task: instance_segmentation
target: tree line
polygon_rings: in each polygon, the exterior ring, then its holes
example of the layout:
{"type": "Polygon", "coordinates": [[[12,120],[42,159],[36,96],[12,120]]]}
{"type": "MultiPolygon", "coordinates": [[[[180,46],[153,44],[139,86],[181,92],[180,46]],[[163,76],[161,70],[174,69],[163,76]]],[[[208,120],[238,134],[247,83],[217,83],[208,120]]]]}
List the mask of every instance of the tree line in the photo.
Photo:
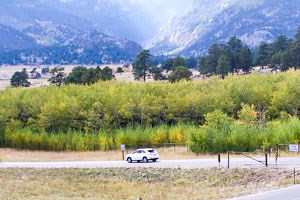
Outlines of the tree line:
{"type": "Polygon", "coordinates": [[[219,75],[223,78],[230,73],[239,73],[241,72],[246,74],[250,72],[254,66],[259,66],[262,68],[269,67],[278,70],[285,71],[291,68],[300,68],[300,62],[299,56],[300,51],[300,26],[293,40],[283,35],[278,36],[276,40],[272,43],[262,42],[257,49],[251,49],[248,45],[244,44],[241,40],[234,36],[229,39],[227,43],[221,44],[216,43],[211,45],[206,56],[198,58],[191,58],[186,59],[179,56],[172,58],[165,59],[159,64],[153,61],[156,59],[151,55],[149,50],[144,50],[138,54],[137,58],[133,64],[134,74],[136,78],[146,80],[147,74],[151,74],[155,80],[165,80],[167,79],[172,82],[184,79],[189,80],[191,79],[192,74],[188,72],[188,68],[191,67],[197,68],[201,74],[208,76],[215,75],[219,75]],[[167,76],[163,75],[162,72],[173,72],[167,76]],[[193,60],[199,60],[196,62],[193,60]]]}
{"type": "Polygon", "coordinates": [[[213,44],[208,50],[208,55],[200,58],[198,64],[199,70],[202,74],[211,75],[220,75],[223,77],[229,73],[232,73],[241,71],[248,74],[252,66],[268,67],[281,70],[281,71],[285,71],[291,68],[300,68],[300,61],[299,57],[300,49],[300,27],[299,27],[293,39],[291,39],[283,35],[278,36],[274,42],[270,43],[265,42],[261,42],[257,49],[251,50],[249,46],[245,45],[241,40],[235,37],[231,37],[226,44],[213,44]]]}
{"type": "MultiPolygon", "coordinates": [[[[87,68],[83,66],[78,66],[73,68],[71,72],[67,75],[64,72],[64,68],[62,67],[56,67],[50,70],[49,73],[51,74],[51,78],[47,79],[50,83],[59,87],[63,84],[75,84],[90,85],[95,83],[99,81],[105,81],[114,79],[115,77],[113,73],[112,69],[107,66],[102,69],[98,66],[95,68],[87,68]]],[[[10,81],[11,86],[14,87],[30,87],[31,83],[28,80],[28,74],[26,68],[25,68],[20,72],[18,71],[14,73],[10,81]]]]}
{"type": "MultiPolygon", "coordinates": [[[[191,125],[199,128],[194,136],[196,141],[204,135],[208,144],[215,145],[220,141],[220,133],[224,133],[226,140],[235,133],[237,138],[248,135],[247,126],[253,123],[253,131],[258,134],[257,137],[263,137],[260,132],[267,127],[280,125],[293,116],[297,118],[300,114],[299,71],[291,70],[283,73],[266,75],[252,74],[245,76],[228,76],[223,79],[216,77],[197,81],[169,83],[170,82],[148,83],[142,84],[134,82],[129,83],[110,81],[101,81],[94,84],[79,85],[75,84],[70,84],[59,87],[54,86],[30,89],[16,88],[10,88],[0,92],[0,139],[2,144],[17,138],[25,140],[22,145],[27,141],[29,146],[31,140],[22,137],[22,132],[29,132],[33,138],[48,138],[52,140],[66,134],[66,140],[73,140],[72,132],[78,132],[81,137],[87,139],[102,132],[109,138],[116,142],[115,130],[126,130],[131,127],[131,133],[137,127],[146,128],[163,126],[172,127],[182,123],[191,125]],[[199,130],[209,126],[209,129],[200,134],[199,130]],[[215,123],[218,118],[220,117],[221,123],[215,123]],[[240,122],[245,125],[236,127],[240,122]],[[244,130],[236,134],[237,129],[244,130]],[[214,125],[208,126],[213,122],[214,125]]],[[[137,143],[143,140],[133,138],[133,134],[124,135],[122,141],[126,142],[137,143]]],[[[192,132],[182,131],[183,136],[174,137],[186,141],[192,132]]],[[[288,141],[300,140],[296,132],[288,141]]],[[[146,138],[148,133],[142,131],[139,137],[146,138]]],[[[276,134],[287,135],[288,129],[276,134]]],[[[179,139],[173,140],[169,138],[161,141],[182,141],[179,139]]],[[[271,142],[259,140],[259,145],[264,141],[267,145],[271,142]]],[[[213,151],[207,146],[205,151],[213,151]]],[[[249,140],[245,138],[245,143],[251,139],[250,135],[249,140]]],[[[281,142],[279,138],[275,141],[281,142]]]]}

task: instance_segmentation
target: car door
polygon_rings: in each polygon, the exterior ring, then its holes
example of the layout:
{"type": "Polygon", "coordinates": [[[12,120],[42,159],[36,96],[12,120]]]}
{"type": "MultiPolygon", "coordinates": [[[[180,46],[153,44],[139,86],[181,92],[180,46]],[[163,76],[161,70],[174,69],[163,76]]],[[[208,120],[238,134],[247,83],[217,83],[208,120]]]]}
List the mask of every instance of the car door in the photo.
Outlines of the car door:
{"type": "Polygon", "coordinates": [[[140,160],[141,160],[145,157],[147,157],[147,153],[143,150],[141,150],[139,156],[140,160]]]}
{"type": "Polygon", "coordinates": [[[142,150],[138,150],[136,155],[137,157],[136,161],[137,160],[142,160],[143,158],[143,151],[142,150]]]}
{"type": "Polygon", "coordinates": [[[132,155],[132,160],[139,160],[139,152],[138,154],[139,150],[137,150],[133,152],[132,155]]]}

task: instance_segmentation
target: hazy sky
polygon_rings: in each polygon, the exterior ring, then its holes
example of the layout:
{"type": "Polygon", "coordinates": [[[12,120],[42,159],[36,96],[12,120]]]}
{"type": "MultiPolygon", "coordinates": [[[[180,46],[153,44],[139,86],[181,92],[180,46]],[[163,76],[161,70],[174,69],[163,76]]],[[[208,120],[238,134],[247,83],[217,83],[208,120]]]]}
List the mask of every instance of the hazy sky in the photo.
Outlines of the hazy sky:
{"type": "Polygon", "coordinates": [[[78,4],[86,2],[98,2],[96,3],[95,4],[95,9],[104,2],[106,3],[110,2],[115,3],[122,5],[124,9],[129,8],[133,6],[138,6],[143,9],[143,11],[151,14],[153,18],[153,20],[157,21],[159,23],[164,23],[171,17],[175,15],[180,14],[188,9],[193,1],[194,0],[60,0],[61,2],[66,3],[78,4]]]}
{"type": "Polygon", "coordinates": [[[181,15],[187,11],[191,5],[191,3],[195,0],[114,0],[117,1],[121,1],[123,2],[128,1],[130,5],[131,4],[133,5],[137,5],[142,8],[144,13],[148,13],[150,17],[149,20],[151,20],[154,25],[155,23],[157,28],[156,30],[157,32],[160,28],[164,27],[173,16],[176,16],[181,15]]]}

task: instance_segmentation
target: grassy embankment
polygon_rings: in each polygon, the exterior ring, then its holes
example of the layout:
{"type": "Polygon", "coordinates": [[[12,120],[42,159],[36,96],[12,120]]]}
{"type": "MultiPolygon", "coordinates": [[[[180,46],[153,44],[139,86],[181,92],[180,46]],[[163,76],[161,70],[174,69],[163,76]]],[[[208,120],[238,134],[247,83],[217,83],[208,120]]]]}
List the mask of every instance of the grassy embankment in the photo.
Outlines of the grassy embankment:
{"type": "Polygon", "coordinates": [[[233,169],[229,170],[217,169],[196,169],[192,170],[174,169],[122,169],[116,168],[114,169],[0,169],[0,198],[3,199],[130,199],[134,200],[140,197],[146,199],[220,199],[243,195],[251,193],[256,193],[265,189],[276,188],[294,182],[290,178],[290,170],[272,169],[233,169]]]}

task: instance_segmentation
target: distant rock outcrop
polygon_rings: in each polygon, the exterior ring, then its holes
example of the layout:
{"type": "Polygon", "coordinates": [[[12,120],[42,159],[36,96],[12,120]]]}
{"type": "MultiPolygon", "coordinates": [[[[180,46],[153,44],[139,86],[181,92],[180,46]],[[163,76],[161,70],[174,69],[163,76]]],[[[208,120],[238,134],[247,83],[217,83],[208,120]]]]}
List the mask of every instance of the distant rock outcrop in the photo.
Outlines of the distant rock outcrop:
{"type": "Polygon", "coordinates": [[[195,0],[193,5],[183,16],[179,16],[164,27],[157,37],[148,43],[148,47],[156,54],[179,54],[188,56],[191,55],[201,55],[205,54],[209,46],[214,43],[222,43],[227,41],[230,37],[235,36],[239,38],[247,44],[253,47],[258,46],[260,42],[265,41],[267,42],[272,41],[278,36],[282,34],[293,37],[300,23],[300,0],[289,1],[283,0],[230,0],[219,0],[201,1],[195,0]]]}

